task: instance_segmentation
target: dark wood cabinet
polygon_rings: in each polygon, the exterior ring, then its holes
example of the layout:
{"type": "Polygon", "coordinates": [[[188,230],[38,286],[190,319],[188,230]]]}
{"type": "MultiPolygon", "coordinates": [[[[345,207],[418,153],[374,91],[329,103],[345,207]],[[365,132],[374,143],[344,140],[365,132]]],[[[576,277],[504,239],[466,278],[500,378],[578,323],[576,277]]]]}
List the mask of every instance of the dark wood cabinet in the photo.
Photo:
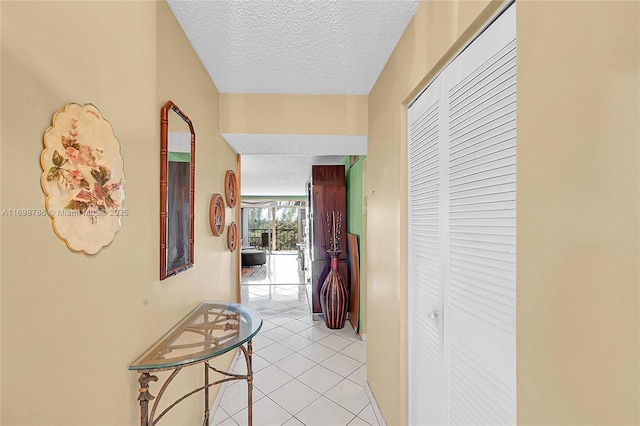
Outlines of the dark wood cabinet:
{"type": "Polygon", "coordinates": [[[306,276],[308,293],[310,300],[313,317],[317,320],[318,314],[322,313],[319,298],[320,289],[330,269],[330,258],[327,252],[329,248],[329,223],[326,214],[330,216],[335,212],[336,216],[341,215],[341,224],[339,266],[339,270],[345,283],[348,285],[347,250],[347,229],[345,167],[341,165],[313,165],[310,179],[307,183],[307,242],[307,248],[310,262],[307,266],[306,276]]]}

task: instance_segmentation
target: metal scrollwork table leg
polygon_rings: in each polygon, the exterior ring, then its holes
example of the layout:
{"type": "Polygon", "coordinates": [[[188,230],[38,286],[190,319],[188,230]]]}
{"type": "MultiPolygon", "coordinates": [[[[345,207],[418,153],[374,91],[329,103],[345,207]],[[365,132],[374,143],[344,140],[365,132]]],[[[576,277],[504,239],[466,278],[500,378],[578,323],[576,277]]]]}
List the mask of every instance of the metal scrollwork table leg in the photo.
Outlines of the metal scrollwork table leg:
{"type": "Polygon", "coordinates": [[[244,345],[238,346],[244,356],[247,370],[247,374],[243,375],[230,373],[216,368],[210,365],[208,360],[204,362],[204,385],[199,387],[179,398],[165,409],[156,417],[156,411],[164,393],[167,388],[183,367],[175,368],[165,381],[158,392],[157,398],[150,394],[149,389],[149,383],[152,381],[158,381],[158,377],[147,372],[142,372],[138,381],[140,385],[138,400],[140,404],[140,412],[141,426],[154,426],[169,411],[186,398],[204,389],[204,425],[208,426],[210,418],[209,401],[209,388],[216,385],[235,380],[247,380],[248,389],[248,425],[251,426],[253,422],[253,397],[252,399],[253,387],[252,352],[252,341],[248,340],[245,347],[244,345]],[[209,382],[209,369],[227,377],[210,383],[209,382]],[[153,401],[151,412],[149,412],[149,401],[153,401]]]}

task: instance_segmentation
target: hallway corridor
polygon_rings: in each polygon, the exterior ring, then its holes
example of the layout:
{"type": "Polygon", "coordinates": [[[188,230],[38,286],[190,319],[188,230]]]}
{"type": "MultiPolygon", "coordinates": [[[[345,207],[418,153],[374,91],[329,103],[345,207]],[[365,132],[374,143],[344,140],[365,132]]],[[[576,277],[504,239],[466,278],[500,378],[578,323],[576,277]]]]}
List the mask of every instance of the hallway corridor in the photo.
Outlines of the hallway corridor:
{"type": "MultiPolygon", "coordinates": [[[[253,340],[254,392],[254,425],[304,425],[311,426],[370,425],[377,426],[379,422],[366,390],[366,345],[347,324],[340,330],[328,330],[322,321],[312,322],[305,286],[294,254],[273,254],[268,257],[267,264],[261,267],[243,268],[242,289],[242,302],[260,312],[264,320],[263,327],[253,340]]],[[[221,389],[218,406],[213,415],[212,425],[245,425],[247,421],[246,396],[246,382],[234,382],[221,389]]],[[[241,360],[234,365],[234,372],[245,373],[245,363],[241,360]]]]}

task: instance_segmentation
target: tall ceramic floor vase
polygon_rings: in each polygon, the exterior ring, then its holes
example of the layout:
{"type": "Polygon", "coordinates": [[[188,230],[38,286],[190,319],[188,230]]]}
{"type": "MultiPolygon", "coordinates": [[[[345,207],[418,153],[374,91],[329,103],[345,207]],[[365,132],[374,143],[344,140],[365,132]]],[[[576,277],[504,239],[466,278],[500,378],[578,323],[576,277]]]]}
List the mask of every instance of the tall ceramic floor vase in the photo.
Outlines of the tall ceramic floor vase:
{"type": "Polygon", "coordinates": [[[326,326],[330,329],[341,329],[344,325],[348,304],[348,289],[338,269],[338,258],[340,251],[328,251],[331,257],[331,266],[330,271],[323,284],[320,291],[320,302],[326,326]]]}

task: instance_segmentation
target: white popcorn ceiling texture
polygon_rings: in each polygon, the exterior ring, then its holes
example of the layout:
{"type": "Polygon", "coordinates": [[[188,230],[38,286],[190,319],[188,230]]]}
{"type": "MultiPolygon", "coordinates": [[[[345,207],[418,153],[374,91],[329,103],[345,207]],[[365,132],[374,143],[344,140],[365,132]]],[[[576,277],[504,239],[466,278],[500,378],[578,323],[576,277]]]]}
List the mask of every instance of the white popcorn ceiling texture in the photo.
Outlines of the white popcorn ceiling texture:
{"type": "MultiPolygon", "coordinates": [[[[220,0],[199,1],[168,0],[168,4],[209,74],[221,93],[322,94],[368,94],[420,2],[416,0],[249,0],[242,1],[220,0]]],[[[261,179],[261,188],[252,189],[243,159],[242,177],[242,195],[273,195],[274,191],[263,188],[271,179],[261,179]]],[[[265,135],[258,147],[263,153],[274,139],[274,135],[265,135]]],[[[298,155],[306,155],[296,151],[307,136],[298,136],[290,149],[298,155]]],[[[304,195],[304,179],[299,183],[300,191],[294,195],[304,195]]],[[[277,154],[271,151],[271,167],[277,154]]],[[[243,152],[243,156],[257,153],[243,152]]],[[[291,179],[300,179],[292,174],[291,179]]]]}

